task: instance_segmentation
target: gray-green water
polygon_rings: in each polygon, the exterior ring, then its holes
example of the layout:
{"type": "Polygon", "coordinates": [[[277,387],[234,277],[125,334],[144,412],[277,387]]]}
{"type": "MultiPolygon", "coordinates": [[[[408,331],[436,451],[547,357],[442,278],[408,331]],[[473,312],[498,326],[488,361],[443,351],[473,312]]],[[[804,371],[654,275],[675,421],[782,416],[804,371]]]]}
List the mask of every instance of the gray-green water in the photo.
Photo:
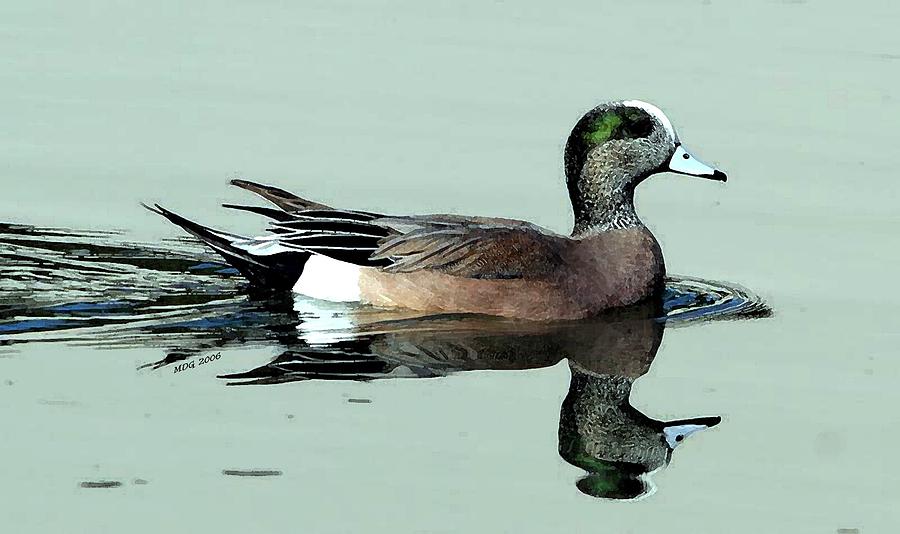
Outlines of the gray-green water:
{"type": "MultiPolygon", "coordinates": [[[[572,224],[560,165],[564,138],[581,113],[603,99],[642,98],[667,111],[687,147],[730,174],[726,185],[667,175],[649,180],[638,192],[639,212],[662,242],[670,272],[735,282],[758,293],[776,311],[773,318],[668,327],[650,368],[634,382],[630,403],[657,420],[721,414],[723,422],[686,440],[667,467],[652,476],[656,491],[635,503],[591,498],[574,487],[584,473],[559,454],[560,408],[571,384],[567,361],[527,370],[476,370],[428,380],[298,381],[273,386],[229,387],[219,376],[269,365],[279,349],[234,344],[219,359],[175,374],[173,366],[145,367],[168,354],[159,346],[97,348],[98,343],[29,343],[0,347],[0,527],[11,532],[285,531],[324,532],[833,532],[894,532],[900,478],[893,457],[898,431],[897,296],[893,287],[899,248],[895,167],[900,46],[894,29],[900,10],[892,2],[711,2],[460,3],[252,3],[5,2],[0,7],[0,181],[0,220],[51,227],[127,229],[127,239],[157,242],[178,232],[137,204],[153,200],[215,226],[242,232],[262,229],[261,220],[220,210],[219,202],[247,199],[224,184],[238,174],[336,205],[395,213],[455,212],[524,218],[563,232],[572,224]]],[[[189,350],[203,335],[176,341],[189,350]]]]}

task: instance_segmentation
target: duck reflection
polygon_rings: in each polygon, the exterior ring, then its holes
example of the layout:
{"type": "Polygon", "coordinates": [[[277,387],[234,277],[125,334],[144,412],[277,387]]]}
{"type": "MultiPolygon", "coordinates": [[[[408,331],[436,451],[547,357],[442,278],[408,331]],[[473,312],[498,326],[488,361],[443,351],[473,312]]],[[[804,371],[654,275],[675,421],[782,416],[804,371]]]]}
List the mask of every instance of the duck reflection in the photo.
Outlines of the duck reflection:
{"type": "Polygon", "coordinates": [[[720,417],[702,417],[664,422],[647,417],[629,403],[633,382],[648,371],[658,351],[665,328],[659,301],[615,311],[585,322],[536,323],[473,316],[396,318],[370,321],[371,317],[355,317],[353,337],[343,339],[337,331],[331,331],[332,340],[324,340],[321,333],[312,336],[317,342],[304,342],[302,332],[295,345],[264,366],[249,371],[222,376],[233,384],[269,384],[303,380],[363,380],[435,377],[470,370],[518,370],[548,367],[567,359],[571,374],[568,393],[562,404],[559,423],[559,455],[567,462],[588,472],[575,484],[585,495],[613,499],[636,499],[654,490],[650,475],[670,463],[673,450],[691,434],[718,424],[720,417]]]}

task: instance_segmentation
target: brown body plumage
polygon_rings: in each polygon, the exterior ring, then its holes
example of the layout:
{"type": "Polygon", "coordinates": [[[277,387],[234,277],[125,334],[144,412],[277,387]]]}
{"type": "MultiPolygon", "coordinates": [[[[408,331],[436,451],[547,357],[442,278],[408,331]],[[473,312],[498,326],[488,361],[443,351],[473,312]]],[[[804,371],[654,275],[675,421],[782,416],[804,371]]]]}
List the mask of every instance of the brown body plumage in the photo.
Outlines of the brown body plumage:
{"type": "Polygon", "coordinates": [[[502,264],[516,266],[521,275],[514,278],[483,278],[450,274],[424,268],[408,272],[392,272],[376,268],[363,268],[360,278],[361,301],[378,306],[400,306],[419,310],[480,313],[537,320],[574,319],[592,316],[606,309],[635,303],[653,294],[662,286],[665,272],[661,249],[652,234],[644,227],[610,231],[580,239],[570,239],[559,236],[548,240],[544,248],[551,248],[556,262],[552,267],[521,260],[533,255],[533,251],[511,247],[502,249],[505,256],[497,259],[502,264]]]}

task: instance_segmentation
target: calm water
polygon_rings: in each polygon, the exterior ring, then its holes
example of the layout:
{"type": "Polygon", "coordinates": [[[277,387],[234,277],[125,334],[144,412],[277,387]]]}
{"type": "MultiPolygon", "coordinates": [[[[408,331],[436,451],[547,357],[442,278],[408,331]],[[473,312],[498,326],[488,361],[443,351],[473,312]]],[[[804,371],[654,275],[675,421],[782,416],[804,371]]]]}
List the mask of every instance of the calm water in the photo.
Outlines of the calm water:
{"type": "Polygon", "coordinates": [[[823,1],[747,3],[701,2],[574,2],[569,4],[306,2],[302,5],[93,3],[5,2],[0,8],[0,181],[0,288],[0,525],[4,532],[284,532],[896,532],[900,477],[893,454],[900,436],[895,407],[900,403],[896,274],[900,247],[895,148],[900,107],[896,3],[823,1]],[[565,233],[572,223],[560,166],[563,141],[574,121],[598,100],[641,97],[666,109],[687,147],[729,173],[727,185],[660,175],[638,190],[638,210],[662,243],[672,277],[664,300],[583,323],[538,325],[465,317],[420,317],[247,295],[239,278],[137,202],[158,202],[214,226],[246,234],[262,228],[261,220],[222,211],[219,203],[247,200],[225,184],[234,175],[271,183],[330,204],[393,213],[451,212],[524,218],[565,233]],[[712,423],[667,452],[663,422],[712,423]]]}

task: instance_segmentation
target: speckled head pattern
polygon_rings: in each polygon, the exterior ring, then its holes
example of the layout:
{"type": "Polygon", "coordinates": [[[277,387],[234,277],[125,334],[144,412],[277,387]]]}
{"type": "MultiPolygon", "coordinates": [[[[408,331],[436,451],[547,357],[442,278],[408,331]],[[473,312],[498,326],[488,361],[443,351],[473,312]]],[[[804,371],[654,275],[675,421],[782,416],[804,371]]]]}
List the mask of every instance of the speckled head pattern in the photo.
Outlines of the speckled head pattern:
{"type": "Polygon", "coordinates": [[[639,224],[633,208],[633,192],[636,185],[652,174],[665,170],[667,163],[675,151],[678,140],[670,121],[657,107],[641,101],[631,100],[603,104],[586,113],[576,124],[566,144],[565,163],[568,190],[575,214],[575,234],[596,230],[631,227],[639,224]]]}

